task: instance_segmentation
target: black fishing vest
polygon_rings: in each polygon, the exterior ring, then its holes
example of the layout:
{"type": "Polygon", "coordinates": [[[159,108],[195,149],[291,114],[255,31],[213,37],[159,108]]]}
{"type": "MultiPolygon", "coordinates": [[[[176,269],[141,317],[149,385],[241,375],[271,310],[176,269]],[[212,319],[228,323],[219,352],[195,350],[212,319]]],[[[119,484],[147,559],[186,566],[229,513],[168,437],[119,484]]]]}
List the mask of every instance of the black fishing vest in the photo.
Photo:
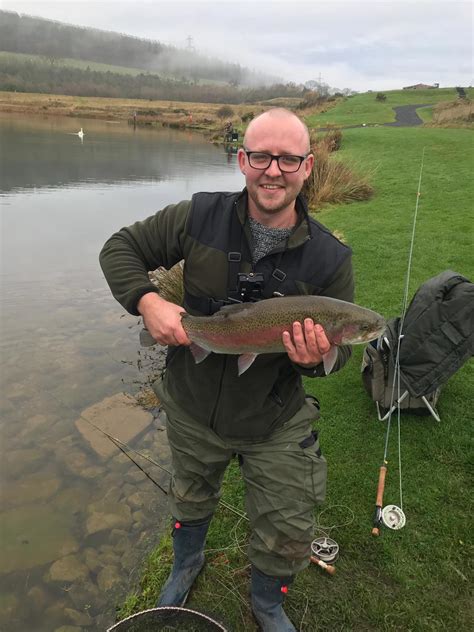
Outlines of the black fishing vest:
{"type": "MultiPolygon", "coordinates": [[[[185,283],[184,306],[202,314],[212,314],[225,305],[250,299],[242,296],[239,275],[246,273],[250,284],[257,274],[262,281],[260,296],[249,300],[257,300],[285,295],[318,294],[328,285],[343,261],[351,254],[350,248],[341,243],[320,223],[309,217],[304,199],[299,195],[296,201],[299,220],[294,232],[281,248],[277,247],[253,265],[248,226],[244,226],[246,219],[246,190],[236,193],[198,193],[192,196],[191,208],[186,227],[187,236],[202,246],[209,248],[209,257],[216,250],[224,253],[227,266],[227,287],[222,296],[198,296],[187,291],[185,283]]],[[[192,260],[187,263],[192,266],[192,260]]]]}

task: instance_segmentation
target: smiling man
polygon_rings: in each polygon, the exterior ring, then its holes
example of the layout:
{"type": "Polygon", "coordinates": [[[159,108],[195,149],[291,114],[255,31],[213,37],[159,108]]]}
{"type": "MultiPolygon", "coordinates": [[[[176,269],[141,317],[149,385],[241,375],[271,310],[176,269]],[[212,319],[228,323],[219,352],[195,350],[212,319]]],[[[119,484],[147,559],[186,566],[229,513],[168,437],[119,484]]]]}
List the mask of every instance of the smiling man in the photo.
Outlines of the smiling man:
{"type": "MultiPolygon", "coordinates": [[[[289,110],[273,109],[255,118],[249,126],[237,158],[247,186],[238,193],[196,193],[191,200],[168,206],[151,217],[115,233],[105,244],[99,260],[115,298],[132,314],[141,314],[148,331],[158,343],[169,346],[166,371],[153,386],[167,414],[167,429],[173,468],[169,497],[173,523],[174,565],[158,599],[158,606],[183,605],[205,561],[204,550],[207,531],[218,502],[224,473],[231,459],[238,456],[246,493],[246,507],[251,529],[248,553],[251,564],[251,608],[262,630],[275,632],[296,630],[283,609],[284,595],[295,574],[308,565],[313,531],[313,509],[325,497],[326,465],[313,424],[318,417],[318,408],[304,394],[302,376],[325,377],[322,356],[331,350],[322,327],[308,319],[282,335],[286,353],[260,354],[250,368],[238,377],[237,356],[212,354],[196,365],[180,318],[184,310],[195,315],[213,314],[225,305],[286,295],[319,294],[352,302],[354,289],[350,249],[309,216],[300,191],[313,166],[314,158],[309,152],[309,135],[305,124],[289,110]],[[147,274],[161,265],[168,269],[184,258],[184,305],[175,305],[162,299],[147,274]]],[[[332,372],[339,370],[351,355],[349,347],[338,347],[332,372]]]]}
{"type": "Polygon", "coordinates": [[[240,149],[238,155],[240,169],[245,176],[248,195],[248,215],[264,225],[279,228],[295,226],[297,219],[295,200],[313,167],[314,158],[310,151],[309,135],[306,126],[295,116],[285,110],[275,109],[261,115],[253,120],[247,129],[244,139],[244,149],[240,149]]]}

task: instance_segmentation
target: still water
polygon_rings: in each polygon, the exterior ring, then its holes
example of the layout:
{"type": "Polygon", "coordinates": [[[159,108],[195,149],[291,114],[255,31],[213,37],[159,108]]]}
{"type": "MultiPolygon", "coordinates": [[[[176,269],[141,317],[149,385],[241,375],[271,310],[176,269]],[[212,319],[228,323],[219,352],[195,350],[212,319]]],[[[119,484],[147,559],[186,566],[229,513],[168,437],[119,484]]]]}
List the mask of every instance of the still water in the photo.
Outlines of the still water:
{"type": "MultiPolygon", "coordinates": [[[[0,116],[1,287],[2,296],[0,337],[2,392],[0,414],[1,496],[0,630],[7,632],[53,632],[67,625],[76,630],[103,630],[115,619],[115,606],[134,585],[143,556],[167,526],[166,502],[157,488],[118,450],[109,459],[99,459],[74,424],[86,409],[122,392],[136,393],[147,380],[152,360],[137,348],[140,323],[112,299],[98,264],[98,253],[105,240],[118,228],[150,215],[169,203],[189,198],[197,190],[236,190],[243,186],[235,155],[207,142],[202,136],[170,130],[136,130],[124,124],[93,120],[28,118],[4,114],[0,116]],[[74,133],[84,128],[83,141],[74,133]]],[[[156,419],[133,446],[167,463],[166,440],[156,419]]],[[[165,485],[166,474],[149,472],[165,485]]]]}

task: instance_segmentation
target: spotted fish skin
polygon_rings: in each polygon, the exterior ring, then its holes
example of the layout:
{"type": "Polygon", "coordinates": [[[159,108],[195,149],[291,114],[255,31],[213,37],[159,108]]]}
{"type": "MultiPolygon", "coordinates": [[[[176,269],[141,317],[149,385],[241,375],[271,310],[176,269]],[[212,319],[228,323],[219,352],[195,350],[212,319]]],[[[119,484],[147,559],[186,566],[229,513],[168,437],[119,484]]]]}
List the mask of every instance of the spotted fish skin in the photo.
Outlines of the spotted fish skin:
{"type": "Polygon", "coordinates": [[[245,371],[258,354],[265,353],[286,352],[281,338],[284,331],[291,331],[294,322],[303,323],[306,318],[310,318],[323,327],[332,346],[366,343],[380,336],[386,327],[384,318],[372,310],[333,298],[309,295],[311,296],[290,296],[267,299],[253,303],[244,303],[224,307],[212,316],[192,316],[185,313],[182,318],[182,325],[192,343],[191,349],[197,362],[202,362],[209,353],[234,354],[249,356],[250,363],[244,369],[245,371]]]}

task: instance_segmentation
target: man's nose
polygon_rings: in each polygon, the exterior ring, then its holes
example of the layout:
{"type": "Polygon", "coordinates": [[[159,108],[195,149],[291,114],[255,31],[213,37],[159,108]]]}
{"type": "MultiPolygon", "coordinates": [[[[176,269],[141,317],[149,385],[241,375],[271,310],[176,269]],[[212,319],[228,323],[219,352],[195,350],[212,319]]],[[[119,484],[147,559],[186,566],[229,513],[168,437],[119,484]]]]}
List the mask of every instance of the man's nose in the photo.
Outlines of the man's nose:
{"type": "Polygon", "coordinates": [[[282,174],[282,172],[279,166],[277,159],[273,157],[270,164],[266,170],[265,169],[265,173],[271,176],[277,176],[282,174]]]}

